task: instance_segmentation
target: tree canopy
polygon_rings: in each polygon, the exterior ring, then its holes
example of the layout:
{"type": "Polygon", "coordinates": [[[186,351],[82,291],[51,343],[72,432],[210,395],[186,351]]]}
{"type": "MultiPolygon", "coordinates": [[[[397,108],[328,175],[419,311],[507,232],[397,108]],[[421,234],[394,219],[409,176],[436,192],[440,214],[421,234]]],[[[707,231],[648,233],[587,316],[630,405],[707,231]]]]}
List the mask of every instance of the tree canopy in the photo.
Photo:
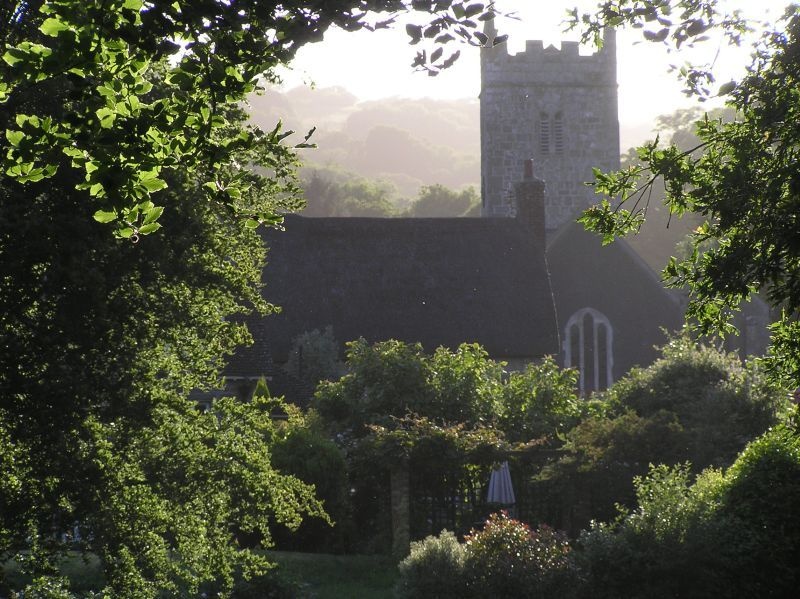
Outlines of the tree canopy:
{"type": "Polygon", "coordinates": [[[786,390],[772,384],[756,360],[743,365],[738,357],[695,342],[685,335],[672,339],[661,348],[662,357],[646,368],[633,370],[617,381],[594,402],[588,416],[566,431],[559,456],[538,474],[533,494],[549,497],[554,515],[561,519],[561,525],[572,531],[588,526],[590,520],[612,520],[618,505],[631,506],[634,498],[632,478],[646,474],[649,464],[690,464],[695,474],[708,467],[728,467],[747,442],[787,417],[786,390]]]}
{"type": "Polygon", "coordinates": [[[412,203],[407,212],[407,216],[424,218],[429,217],[444,217],[474,215],[479,214],[480,208],[480,199],[474,187],[469,187],[457,192],[439,184],[423,186],[420,190],[418,196],[412,203]]]}
{"type": "MultiPolygon", "coordinates": [[[[235,578],[257,574],[269,566],[268,558],[247,548],[270,545],[270,531],[276,522],[295,528],[304,515],[324,513],[310,486],[275,469],[270,456],[279,431],[270,417],[277,403],[261,396],[246,404],[220,400],[205,414],[188,398],[191,389],[217,386],[224,357],[250,337],[240,318],[251,311],[270,312],[259,291],[265,249],[255,226],[280,223],[282,213],[299,207],[294,155],[279,124],[269,133],[247,126],[237,104],[304,44],[318,39],[329,25],[348,29],[385,27],[397,11],[420,10],[431,15],[426,27],[408,28],[412,41],[441,45],[459,36],[481,44],[474,19],[488,15],[483,6],[448,2],[325,2],[278,4],[259,1],[21,0],[0,7],[0,306],[0,554],[20,561],[31,582],[26,595],[67,596],[66,583],[58,577],[58,557],[72,547],[99,556],[106,581],[105,593],[116,597],[197,596],[202,592],[229,595],[235,578]],[[65,534],[78,525],[80,540],[65,534]],[[373,9],[391,12],[378,17],[367,13],[373,9]]],[[[416,59],[417,66],[435,72],[450,59],[437,49],[416,59]]],[[[10,592],[0,577],[0,595],[10,592]]]]}
{"type": "MultiPolygon", "coordinates": [[[[766,29],[755,49],[753,61],[740,81],[723,84],[718,91],[737,114],[731,122],[707,117],[695,123],[699,146],[686,150],[653,142],[637,150],[640,164],[615,173],[597,173],[595,188],[607,198],[619,198],[619,204],[608,199],[585,213],[582,220],[590,228],[602,234],[606,242],[637,228],[644,218],[653,185],[664,183],[667,208],[674,214],[696,213],[704,219],[692,234],[692,250],[686,258],[672,260],[663,272],[672,286],[687,286],[690,294],[687,316],[704,331],[730,331],[729,316],[752,293],[763,292],[774,307],[783,310],[783,318],[774,329],[771,365],[777,374],[788,376],[800,384],[800,326],[796,317],[800,308],[800,247],[797,234],[800,209],[800,177],[796,163],[800,136],[798,112],[800,107],[795,91],[800,79],[800,63],[796,58],[800,42],[800,9],[792,4],[774,29],[766,29]],[[646,174],[645,185],[640,185],[641,174],[646,174]]],[[[587,25],[587,36],[597,35],[602,25],[639,27],[645,39],[677,48],[701,39],[710,28],[720,28],[730,40],[737,43],[748,24],[734,14],[721,14],[717,2],[659,1],[602,2],[597,13],[574,19],[587,25]]],[[[680,71],[689,92],[709,96],[714,74],[703,68],[685,68],[680,71]]]]}
{"type": "Polygon", "coordinates": [[[369,0],[279,4],[261,0],[222,1],[64,0],[22,0],[4,4],[0,42],[0,102],[5,108],[0,126],[6,133],[0,153],[4,174],[23,184],[70,173],[79,180],[73,184],[87,196],[84,211],[100,222],[113,222],[118,236],[134,238],[155,231],[164,208],[152,202],[168,184],[167,173],[178,168],[200,183],[201,191],[256,224],[280,220],[273,212],[257,210],[240,200],[249,183],[235,160],[238,152],[261,148],[260,161],[276,179],[288,175],[280,156],[285,151],[280,123],[268,134],[252,128],[232,127],[225,113],[266,81],[275,80],[274,68],[289,61],[303,44],[320,40],[325,30],[334,25],[346,30],[387,28],[401,12],[415,11],[428,14],[427,23],[406,25],[411,44],[422,44],[412,64],[433,74],[453,63],[459,52],[445,54],[443,46],[458,38],[477,45],[489,42],[476,23],[493,17],[492,9],[483,4],[444,0],[369,0]],[[57,93],[58,113],[30,104],[29,98],[57,93]],[[156,88],[151,73],[157,65],[161,70],[156,88]]]}

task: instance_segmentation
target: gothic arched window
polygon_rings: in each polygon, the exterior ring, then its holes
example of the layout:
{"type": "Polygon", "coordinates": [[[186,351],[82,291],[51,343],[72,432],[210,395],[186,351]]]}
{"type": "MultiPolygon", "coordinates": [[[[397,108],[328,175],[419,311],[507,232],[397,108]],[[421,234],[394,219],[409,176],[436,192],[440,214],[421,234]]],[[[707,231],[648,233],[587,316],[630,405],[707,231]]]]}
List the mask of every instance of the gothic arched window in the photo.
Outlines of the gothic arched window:
{"type": "Polygon", "coordinates": [[[607,317],[597,310],[590,308],[582,308],[573,314],[566,324],[564,337],[565,367],[576,367],[579,371],[579,390],[583,394],[608,388],[613,382],[613,330],[607,317]]]}

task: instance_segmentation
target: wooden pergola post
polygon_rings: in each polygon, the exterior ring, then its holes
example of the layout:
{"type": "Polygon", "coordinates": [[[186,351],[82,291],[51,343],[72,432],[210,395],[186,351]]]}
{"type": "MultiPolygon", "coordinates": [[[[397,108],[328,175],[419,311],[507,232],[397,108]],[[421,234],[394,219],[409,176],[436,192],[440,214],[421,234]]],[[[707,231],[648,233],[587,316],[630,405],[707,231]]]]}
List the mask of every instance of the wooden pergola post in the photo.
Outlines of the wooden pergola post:
{"type": "Polygon", "coordinates": [[[391,518],[392,524],[392,556],[399,561],[403,559],[408,555],[410,547],[410,475],[407,461],[403,460],[397,465],[393,466],[390,470],[391,518]]]}

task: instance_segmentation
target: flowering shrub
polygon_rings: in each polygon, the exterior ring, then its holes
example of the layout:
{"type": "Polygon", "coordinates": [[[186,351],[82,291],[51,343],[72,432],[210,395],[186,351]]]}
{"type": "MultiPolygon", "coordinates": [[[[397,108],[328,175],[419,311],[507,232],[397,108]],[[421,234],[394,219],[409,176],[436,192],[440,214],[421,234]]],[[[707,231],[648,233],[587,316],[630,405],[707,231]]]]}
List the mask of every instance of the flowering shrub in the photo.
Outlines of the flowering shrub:
{"type": "Polygon", "coordinates": [[[570,554],[571,548],[565,535],[546,526],[534,530],[524,523],[509,518],[505,512],[491,515],[482,531],[472,533],[466,540],[465,574],[470,596],[479,597],[565,597],[569,595],[574,570],[570,554]]]}

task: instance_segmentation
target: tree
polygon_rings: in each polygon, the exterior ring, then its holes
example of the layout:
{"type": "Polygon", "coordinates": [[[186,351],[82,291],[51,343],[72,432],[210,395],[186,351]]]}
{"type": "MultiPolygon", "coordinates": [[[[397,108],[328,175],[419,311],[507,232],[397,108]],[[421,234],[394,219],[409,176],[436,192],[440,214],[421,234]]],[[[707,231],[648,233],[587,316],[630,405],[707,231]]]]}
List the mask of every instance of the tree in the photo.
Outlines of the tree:
{"type": "MultiPolygon", "coordinates": [[[[664,186],[654,186],[649,190],[647,218],[637,230],[636,235],[629,238],[629,243],[648,263],[656,272],[662,269],[672,255],[681,256],[686,254],[686,239],[702,221],[702,217],[691,213],[686,213],[680,217],[671,213],[664,203],[664,186]]],[[[679,109],[671,113],[658,116],[654,130],[660,143],[664,142],[678,146],[681,150],[690,151],[697,147],[700,143],[695,133],[694,123],[703,118],[704,112],[699,106],[686,109],[679,109]]],[[[630,148],[621,158],[621,164],[623,169],[640,164],[636,148],[630,148]]],[[[716,109],[708,112],[711,119],[720,117],[730,120],[734,117],[731,110],[716,109]]],[[[645,184],[647,177],[647,173],[643,173],[639,184],[645,184]]]]}
{"type": "MultiPolygon", "coordinates": [[[[21,559],[38,586],[60,587],[56,558],[69,547],[60,535],[78,523],[83,532],[80,548],[99,555],[107,581],[106,594],[121,597],[198,596],[202,589],[227,595],[236,576],[256,574],[270,565],[262,555],[240,549],[237,539],[254,539],[268,547],[271,522],[296,526],[304,514],[323,514],[310,487],[275,470],[269,458],[275,432],[270,416],[276,405],[266,397],[244,404],[224,400],[204,415],[186,398],[191,389],[216,386],[224,357],[249,337],[240,317],[253,310],[270,311],[259,291],[265,249],[254,227],[259,223],[278,224],[282,213],[298,208],[294,156],[279,126],[269,133],[246,128],[237,104],[261,77],[274,79],[272,69],[333,24],[351,28],[382,26],[365,13],[366,8],[409,9],[404,2],[277,5],[255,0],[237,2],[22,0],[0,6],[0,126],[5,134],[0,141],[0,415],[0,553],[21,559]]],[[[476,40],[469,20],[484,13],[460,4],[413,4],[434,14],[426,32],[465,27],[458,35],[476,40]]],[[[419,67],[436,69],[448,60],[441,52],[418,59],[419,67]]],[[[421,38],[424,30],[411,28],[412,40],[421,38]]]]}
{"type": "MultiPolygon", "coordinates": [[[[726,83],[718,89],[738,116],[731,122],[706,118],[696,124],[699,146],[688,151],[651,143],[637,150],[641,165],[611,174],[597,173],[596,188],[608,197],[620,197],[619,205],[606,200],[585,213],[582,220],[588,227],[602,234],[607,242],[636,228],[645,216],[649,193],[656,181],[662,181],[666,191],[666,203],[673,214],[692,212],[703,216],[703,223],[694,231],[690,256],[670,262],[663,273],[671,286],[687,286],[690,293],[687,317],[697,322],[702,332],[731,330],[730,313],[752,293],[763,292],[774,307],[783,310],[783,319],[774,327],[771,365],[776,375],[789,377],[796,385],[800,383],[800,247],[797,242],[797,223],[800,212],[800,187],[796,157],[800,134],[798,114],[800,103],[793,92],[800,79],[800,62],[795,58],[800,44],[800,8],[789,6],[778,30],[766,30],[742,81],[726,83]],[[648,173],[645,185],[637,185],[642,173],[648,173]]],[[[711,28],[720,28],[729,39],[737,43],[747,24],[735,15],[720,14],[714,1],[697,2],[683,1],[662,2],[638,1],[603,2],[595,15],[573,16],[587,26],[587,36],[599,35],[600,26],[631,25],[643,29],[645,39],[678,48],[698,39],[711,28]]],[[[689,92],[708,95],[713,76],[708,69],[685,68],[681,70],[689,92]]]]}
{"type": "Polygon", "coordinates": [[[396,215],[396,208],[393,202],[393,196],[397,193],[393,185],[383,181],[372,181],[347,173],[338,173],[330,169],[320,169],[316,168],[303,173],[303,186],[306,205],[301,214],[312,217],[388,217],[396,215]]]}
{"type": "Polygon", "coordinates": [[[423,416],[440,425],[460,423],[473,427],[493,419],[497,397],[503,374],[502,365],[489,359],[485,351],[478,345],[462,344],[455,352],[441,346],[431,355],[426,355],[420,343],[412,344],[391,340],[370,345],[363,338],[347,344],[346,375],[337,381],[323,381],[318,388],[313,405],[324,419],[335,429],[357,438],[369,434],[369,425],[379,425],[393,428],[397,420],[410,415],[423,416]]]}
{"type": "MultiPolygon", "coordinates": [[[[267,311],[258,288],[264,251],[257,233],[243,226],[219,205],[179,201],[162,220],[171,233],[155,232],[134,244],[110,235],[107,227],[80,214],[83,197],[66,182],[47,179],[25,185],[6,179],[0,181],[0,236],[2,240],[0,316],[0,451],[5,456],[0,485],[0,549],[6,557],[32,555],[25,566],[35,578],[54,574],[57,555],[69,547],[59,536],[79,524],[84,539],[80,547],[100,557],[110,592],[116,596],[195,595],[201,584],[216,584],[223,591],[242,568],[264,568],[266,561],[236,548],[235,537],[248,532],[269,546],[269,522],[281,521],[295,527],[304,512],[321,513],[311,489],[271,468],[272,405],[263,400],[247,404],[219,403],[210,414],[201,414],[186,397],[191,388],[216,385],[221,361],[249,335],[233,318],[254,308],[267,311]]],[[[198,191],[191,183],[170,177],[172,189],[188,194],[198,191]]]]}
{"type": "Polygon", "coordinates": [[[440,346],[433,354],[425,354],[421,345],[389,340],[370,345],[363,339],[348,344],[347,361],[348,374],[337,381],[324,381],[319,385],[313,404],[339,444],[346,448],[353,490],[354,515],[361,520],[356,529],[370,532],[387,530],[387,470],[407,463],[410,476],[411,533],[419,538],[445,528],[466,531],[476,519],[485,516],[482,495],[491,470],[501,461],[513,458],[515,471],[521,482],[541,468],[542,448],[550,452],[561,443],[558,434],[567,431],[583,414],[583,404],[575,394],[575,371],[558,369],[551,357],[529,367],[523,372],[503,372],[504,364],[491,360],[479,345],[463,344],[454,351],[440,346]]]}
{"type": "Polygon", "coordinates": [[[332,327],[328,325],[323,332],[317,329],[302,333],[293,339],[292,346],[286,364],[286,371],[309,385],[313,390],[321,380],[332,380],[341,374],[341,368],[339,364],[339,345],[334,336],[332,327]]]}
{"type": "Polygon", "coordinates": [[[549,494],[558,506],[569,506],[565,512],[572,521],[563,524],[573,530],[586,526],[591,520],[605,520],[613,517],[617,505],[632,505],[634,497],[633,477],[645,475],[650,464],[680,464],[690,461],[694,473],[708,467],[724,467],[730,465],[747,442],[775,425],[787,412],[786,390],[772,384],[757,363],[741,364],[736,354],[726,354],[682,336],[673,339],[662,348],[662,357],[645,369],[635,369],[614,384],[595,405],[592,413],[564,435],[566,441],[556,462],[547,465],[538,478],[533,493],[549,494]]]}
{"type": "Polygon", "coordinates": [[[422,186],[418,196],[409,208],[407,216],[418,217],[445,217],[462,216],[475,211],[476,206],[480,206],[480,200],[474,187],[469,187],[459,192],[449,189],[441,184],[422,186]]]}
{"type": "Polygon", "coordinates": [[[348,1],[279,4],[262,0],[185,2],[129,0],[21,0],[3,5],[0,45],[0,101],[5,107],[0,127],[7,132],[0,155],[5,175],[23,183],[72,173],[75,186],[86,194],[81,209],[101,222],[114,222],[117,235],[131,237],[155,231],[163,207],[149,204],[167,184],[166,174],[175,169],[184,170],[212,200],[220,202],[255,223],[279,220],[273,212],[260,212],[238,201],[248,184],[235,159],[236,152],[266,143],[271,148],[261,161],[278,175],[283,174],[269,158],[285,136],[279,125],[270,133],[230,126],[225,111],[239,103],[264,80],[275,81],[274,68],[289,61],[303,44],[319,40],[332,24],[347,30],[388,27],[398,13],[412,10],[429,13],[431,22],[406,26],[412,44],[424,43],[412,65],[434,74],[453,63],[459,52],[445,55],[442,46],[458,38],[479,46],[488,41],[473,19],[492,19],[492,9],[484,4],[434,0],[348,1]],[[60,90],[57,113],[33,108],[25,99],[60,90]],[[156,64],[164,67],[157,92],[149,75],[156,64]],[[370,10],[383,11],[385,18],[371,17],[370,10]]]}

